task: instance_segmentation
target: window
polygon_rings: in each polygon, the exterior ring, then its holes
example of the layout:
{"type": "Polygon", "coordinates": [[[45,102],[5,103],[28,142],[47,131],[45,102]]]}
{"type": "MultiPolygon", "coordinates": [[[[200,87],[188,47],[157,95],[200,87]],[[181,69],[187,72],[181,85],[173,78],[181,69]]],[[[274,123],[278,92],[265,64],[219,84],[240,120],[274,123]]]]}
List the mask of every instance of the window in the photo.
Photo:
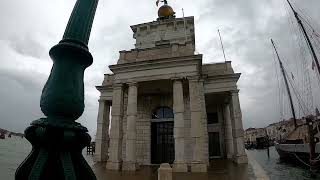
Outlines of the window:
{"type": "Polygon", "coordinates": [[[174,114],[172,109],[168,107],[159,107],[159,108],[155,110],[152,114],[152,119],[161,119],[170,118],[174,118],[174,114]]]}
{"type": "Polygon", "coordinates": [[[207,123],[210,124],[215,124],[219,122],[218,117],[218,113],[207,113],[207,123]]]}

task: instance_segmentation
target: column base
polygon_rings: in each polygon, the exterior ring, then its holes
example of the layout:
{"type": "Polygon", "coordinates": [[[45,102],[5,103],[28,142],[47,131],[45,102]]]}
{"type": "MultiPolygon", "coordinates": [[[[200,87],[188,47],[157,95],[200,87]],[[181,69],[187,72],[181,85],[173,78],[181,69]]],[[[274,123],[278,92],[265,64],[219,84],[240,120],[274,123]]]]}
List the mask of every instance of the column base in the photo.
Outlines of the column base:
{"type": "Polygon", "coordinates": [[[109,159],[108,158],[106,155],[96,154],[94,156],[94,161],[97,162],[105,162],[109,159]]]}
{"type": "Polygon", "coordinates": [[[231,154],[227,154],[227,159],[233,159],[233,155],[231,154]]]}
{"type": "Polygon", "coordinates": [[[106,165],[106,169],[111,170],[120,170],[121,168],[121,162],[116,162],[108,161],[106,165]]]}
{"type": "Polygon", "coordinates": [[[234,157],[233,160],[235,163],[240,164],[247,164],[248,162],[248,160],[247,155],[238,155],[234,157]]]}
{"type": "Polygon", "coordinates": [[[135,171],[139,169],[139,165],[135,162],[123,162],[122,170],[125,171],[135,171]]]}
{"type": "Polygon", "coordinates": [[[207,172],[207,165],[205,163],[199,162],[193,162],[195,163],[191,163],[191,172],[207,172]]]}
{"type": "Polygon", "coordinates": [[[173,172],[188,172],[188,167],[186,163],[182,162],[175,162],[173,165],[173,169],[172,167],[173,172]]]}

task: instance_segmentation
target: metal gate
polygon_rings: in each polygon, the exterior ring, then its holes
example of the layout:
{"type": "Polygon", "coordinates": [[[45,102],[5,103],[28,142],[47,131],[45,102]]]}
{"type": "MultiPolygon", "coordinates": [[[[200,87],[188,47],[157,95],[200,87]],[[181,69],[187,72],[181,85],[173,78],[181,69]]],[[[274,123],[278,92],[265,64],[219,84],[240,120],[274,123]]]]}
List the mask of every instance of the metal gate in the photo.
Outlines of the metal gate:
{"type": "Polygon", "coordinates": [[[173,129],[174,123],[172,122],[152,122],[151,125],[151,163],[154,164],[168,163],[172,164],[174,160],[174,144],[173,129]]]}
{"type": "Polygon", "coordinates": [[[209,137],[209,157],[210,159],[215,158],[221,158],[220,139],[219,132],[210,132],[208,133],[209,137]]]}

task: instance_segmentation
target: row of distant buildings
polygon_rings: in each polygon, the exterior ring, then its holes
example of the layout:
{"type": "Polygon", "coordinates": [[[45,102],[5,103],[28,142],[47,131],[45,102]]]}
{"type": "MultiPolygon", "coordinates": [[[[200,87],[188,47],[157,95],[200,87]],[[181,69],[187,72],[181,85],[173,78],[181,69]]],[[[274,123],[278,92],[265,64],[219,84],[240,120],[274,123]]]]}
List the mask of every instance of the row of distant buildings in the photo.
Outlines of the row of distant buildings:
{"type": "MultiPolygon", "coordinates": [[[[265,137],[268,137],[271,142],[278,141],[288,136],[295,129],[293,117],[292,119],[282,121],[275,123],[273,123],[264,128],[249,128],[245,130],[244,135],[244,139],[246,144],[255,144],[257,143],[257,139],[265,137]]],[[[298,125],[306,123],[304,119],[297,119],[297,123],[298,125]]]]}
{"type": "Polygon", "coordinates": [[[15,136],[24,137],[24,134],[20,133],[12,132],[5,129],[0,128],[0,136],[6,136],[4,135],[11,136],[15,136]]]}

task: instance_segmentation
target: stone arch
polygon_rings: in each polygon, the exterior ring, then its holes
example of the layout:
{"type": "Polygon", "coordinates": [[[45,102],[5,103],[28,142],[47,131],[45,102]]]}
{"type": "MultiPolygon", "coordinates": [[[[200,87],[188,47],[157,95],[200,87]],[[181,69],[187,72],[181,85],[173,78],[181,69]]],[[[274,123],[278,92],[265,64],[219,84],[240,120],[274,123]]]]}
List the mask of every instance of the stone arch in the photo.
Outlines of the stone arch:
{"type": "Polygon", "coordinates": [[[167,106],[160,106],[158,107],[152,111],[151,118],[154,119],[165,119],[174,118],[174,114],[173,109],[167,106]]]}

